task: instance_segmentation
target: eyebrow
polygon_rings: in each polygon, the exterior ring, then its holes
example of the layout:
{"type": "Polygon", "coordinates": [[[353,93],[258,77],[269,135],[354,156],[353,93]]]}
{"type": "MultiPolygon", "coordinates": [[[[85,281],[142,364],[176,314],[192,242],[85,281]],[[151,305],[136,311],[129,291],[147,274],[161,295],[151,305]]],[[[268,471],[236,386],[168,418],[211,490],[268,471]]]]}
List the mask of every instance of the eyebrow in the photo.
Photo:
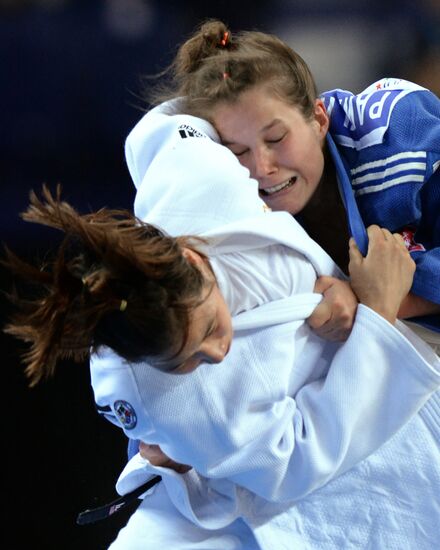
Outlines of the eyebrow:
{"type": "Polygon", "coordinates": [[[282,120],[277,118],[265,126],[259,131],[261,132],[266,131],[270,129],[276,125],[282,122],[282,120]]]}
{"type": "MultiPolygon", "coordinates": [[[[258,131],[261,133],[269,130],[273,127],[280,123],[283,123],[281,119],[276,118],[258,131]]],[[[239,144],[233,141],[223,140],[222,139],[222,144],[226,146],[236,145],[240,145],[239,144]]]]}

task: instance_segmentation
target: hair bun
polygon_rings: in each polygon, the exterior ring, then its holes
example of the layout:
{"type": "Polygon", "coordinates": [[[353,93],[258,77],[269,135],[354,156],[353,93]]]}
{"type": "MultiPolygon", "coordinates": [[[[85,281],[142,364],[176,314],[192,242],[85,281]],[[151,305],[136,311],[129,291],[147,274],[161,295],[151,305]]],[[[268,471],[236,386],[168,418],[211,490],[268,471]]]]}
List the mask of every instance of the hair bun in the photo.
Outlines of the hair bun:
{"type": "Polygon", "coordinates": [[[217,20],[208,20],[202,24],[192,37],[181,46],[176,57],[175,63],[177,76],[181,78],[186,74],[190,74],[199,68],[204,59],[215,55],[225,49],[230,49],[231,45],[231,33],[227,26],[221,21],[217,20]]]}
{"type": "Polygon", "coordinates": [[[218,48],[226,48],[230,45],[231,41],[231,34],[228,28],[223,22],[215,20],[211,20],[203,24],[200,29],[200,33],[205,41],[208,47],[213,49],[218,48]]]}

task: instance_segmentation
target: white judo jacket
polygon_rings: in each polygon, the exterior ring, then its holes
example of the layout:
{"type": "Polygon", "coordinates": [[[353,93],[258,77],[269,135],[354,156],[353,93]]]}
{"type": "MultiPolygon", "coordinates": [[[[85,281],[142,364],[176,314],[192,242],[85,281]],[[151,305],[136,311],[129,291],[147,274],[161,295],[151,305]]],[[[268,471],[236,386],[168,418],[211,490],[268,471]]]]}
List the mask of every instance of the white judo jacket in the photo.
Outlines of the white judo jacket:
{"type": "MultiPolygon", "coordinates": [[[[359,306],[352,333],[344,345],[326,342],[315,335],[304,322],[320,300],[320,294],[304,293],[246,311],[233,318],[235,333],[231,350],[220,365],[203,365],[189,374],[175,375],[157,370],[144,363],[128,363],[106,348],[91,358],[91,374],[96,403],[118,421],[128,437],[159,445],[175,461],[194,466],[192,471],[184,475],[152,466],[138,456],[131,461],[116,486],[121,495],[138,486],[153,473],[160,474],[174,505],[192,522],[211,530],[250,515],[250,500],[253,518],[271,501],[287,507],[360,462],[392,437],[425,403],[440,386],[440,360],[425,343],[398,322],[394,327],[366,306],[359,306]]],[[[145,114],[126,141],[126,160],[136,188],[135,213],[145,221],[157,225],[172,235],[194,234],[210,239],[206,251],[212,258],[237,251],[244,254],[279,243],[304,255],[312,264],[317,275],[342,275],[331,259],[304,231],[288,213],[270,213],[258,195],[257,184],[230,151],[218,144],[218,138],[210,124],[187,115],[169,115],[161,107],[145,114]]]]}

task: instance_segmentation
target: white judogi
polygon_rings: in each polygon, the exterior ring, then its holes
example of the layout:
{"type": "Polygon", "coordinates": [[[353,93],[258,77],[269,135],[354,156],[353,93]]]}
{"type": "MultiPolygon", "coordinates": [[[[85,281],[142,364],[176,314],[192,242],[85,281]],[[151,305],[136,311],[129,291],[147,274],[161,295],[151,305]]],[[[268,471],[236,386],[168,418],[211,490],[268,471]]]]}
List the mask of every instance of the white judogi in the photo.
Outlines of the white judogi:
{"type": "Polygon", "coordinates": [[[174,460],[194,466],[194,470],[183,476],[162,468],[155,468],[135,456],[117,484],[123,494],[143,482],[152,473],[160,473],[164,480],[153,496],[147,497],[113,548],[154,548],[175,530],[172,548],[252,548],[291,548],[302,537],[296,532],[298,501],[360,462],[389,439],[416,414],[440,384],[440,361],[424,343],[400,325],[396,328],[364,306],[360,306],[350,339],[342,346],[320,340],[304,322],[321,298],[311,292],[317,274],[338,275],[339,271],[331,260],[287,213],[268,213],[257,193],[257,186],[231,152],[215,143],[216,135],[208,124],[188,116],[170,117],[156,110],[146,115],[127,139],[127,161],[137,189],[135,212],[139,217],[174,234],[197,234],[210,239],[206,248],[219,279],[220,286],[234,314],[240,310],[228,272],[222,270],[222,262],[242,270],[244,285],[252,285],[252,274],[256,279],[251,299],[244,308],[254,308],[234,316],[235,337],[230,352],[220,365],[202,365],[195,371],[183,376],[162,373],[146,364],[127,364],[108,349],[91,359],[92,381],[97,404],[110,407],[128,436],[157,444],[174,460]],[[277,284],[274,278],[284,260],[296,266],[298,277],[307,276],[295,286],[294,277],[277,284]],[[140,530],[150,503],[155,522],[145,520],[145,539],[140,530]],[[286,289],[300,293],[285,301],[275,302],[286,289]],[[280,243],[292,251],[290,260],[281,259],[280,243]],[[272,264],[261,260],[270,246],[272,264]],[[267,282],[273,285],[272,291],[264,291],[267,282]]]}

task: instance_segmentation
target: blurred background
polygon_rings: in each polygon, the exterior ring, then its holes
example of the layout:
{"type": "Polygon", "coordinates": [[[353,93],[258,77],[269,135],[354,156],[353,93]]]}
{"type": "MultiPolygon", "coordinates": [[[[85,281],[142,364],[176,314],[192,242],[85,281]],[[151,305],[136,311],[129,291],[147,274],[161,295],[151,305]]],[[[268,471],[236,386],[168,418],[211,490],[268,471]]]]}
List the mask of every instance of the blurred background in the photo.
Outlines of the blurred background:
{"type": "MultiPolygon", "coordinates": [[[[20,221],[18,215],[27,205],[29,190],[62,183],[64,197],[84,212],[104,206],[131,208],[135,193],[122,155],[125,137],[141,115],[139,95],[141,75],[157,73],[171,61],[177,47],[203,18],[219,17],[233,29],[257,29],[278,34],[303,56],[314,72],[320,91],[341,87],[357,93],[381,76],[405,77],[431,89],[440,97],[440,2],[436,0],[357,0],[273,0],[269,2],[254,0],[208,2],[167,0],[0,0],[0,240],[24,256],[42,257],[59,236],[20,221]]],[[[122,433],[95,414],[87,365],[63,364],[54,379],[30,391],[17,358],[22,349],[11,337],[1,334],[6,430],[4,446],[7,462],[4,473],[7,542],[2,544],[6,550],[37,549],[106,549],[134,508],[95,525],[76,526],[76,515],[85,508],[98,506],[115,498],[114,484],[126,458],[126,442],[122,433]]],[[[2,270],[0,274],[1,290],[10,288],[12,279],[2,270]]],[[[1,296],[1,324],[8,315],[9,306],[1,296]]]]}

